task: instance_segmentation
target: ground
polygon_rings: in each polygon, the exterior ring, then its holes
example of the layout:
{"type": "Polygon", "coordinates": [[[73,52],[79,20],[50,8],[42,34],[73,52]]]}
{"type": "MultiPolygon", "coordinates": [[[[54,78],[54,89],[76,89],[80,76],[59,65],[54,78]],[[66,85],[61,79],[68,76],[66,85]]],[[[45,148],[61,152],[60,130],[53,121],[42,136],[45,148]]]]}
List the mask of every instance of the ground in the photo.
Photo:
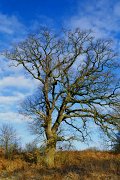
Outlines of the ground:
{"type": "Polygon", "coordinates": [[[87,151],[60,151],[56,153],[55,163],[55,167],[51,169],[46,168],[43,164],[42,161],[43,157],[41,156],[38,163],[33,160],[35,159],[30,156],[35,156],[35,154],[28,154],[29,156],[28,157],[22,154],[16,155],[15,155],[13,160],[6,160],[2,154],[0,156],[0,180],[54,180],[52,179],[61,180],[119,180],[120,178],[120,154],[115,154],[111,152],[95,151],[89,150],[85,150],[87,151]]]}

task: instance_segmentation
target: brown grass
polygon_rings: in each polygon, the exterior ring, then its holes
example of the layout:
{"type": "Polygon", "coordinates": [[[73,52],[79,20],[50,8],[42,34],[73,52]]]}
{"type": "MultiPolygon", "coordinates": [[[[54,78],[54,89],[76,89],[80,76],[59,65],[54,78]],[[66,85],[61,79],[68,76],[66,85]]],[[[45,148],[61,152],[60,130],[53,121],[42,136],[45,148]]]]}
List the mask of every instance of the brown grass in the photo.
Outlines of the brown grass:
{"type": "Polygon", "coordinates": [[[42,161],[42,157],[39,159],[40,163],[35,163],[27,162],[23,159],[24,155],[16,155],[14,159],[14,160],[9,161],[5,159],[1,154],[0,157],[0,180],[6,179],[11,180],[55,180],[53,179],[60,180],[119,180],[120,178],[120,154],[115,154],[108,152],[92,151],[88,150],[90,151],[68,151],[60,152],[60,151],[56,153],[55,164],[55,168],[49,169],[45,168],[43,165],[42,161]]]}

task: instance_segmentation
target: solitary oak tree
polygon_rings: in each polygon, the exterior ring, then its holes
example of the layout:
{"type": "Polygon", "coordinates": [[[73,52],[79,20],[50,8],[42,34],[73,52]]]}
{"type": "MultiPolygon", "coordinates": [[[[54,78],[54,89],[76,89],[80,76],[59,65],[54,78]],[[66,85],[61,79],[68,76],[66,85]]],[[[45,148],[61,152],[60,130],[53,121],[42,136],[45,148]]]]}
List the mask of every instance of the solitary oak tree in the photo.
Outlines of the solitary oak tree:
{"type": "Polygon", "coordinates": [[[119,114],[118,107],[120,104],[119,82],[117,80],[117,69],[119,66],[115,53],[111,46],[112,42],[108,40],[95,39],[90,31],[83,31],[78,28],[74,30],[70,30],[64,31],[58,35],[45,28],[42,28],[39,33],[31,35],[24,41],[17,45],[9,51],[5,53],[5,56],[12,61],[12,63],[16,66],[22,65],[25,70],[35,79],[39,81],[39,90],[35,97],[29,98],[25,104],[24,114],[32,117],[36,126],[36,130],[41,132],[40,129],[45,133],[46,139],[45,161],[48,166],[54,166],[54,159],[57,141],[65,141],[65,136],[60,136],[59,130],[62,125],[65,127],[69,126],[71,135],[72,137],[72,128],[80,133],[84,139],[84,133],[87,128],[89,129],[90,121],[101,127],[104,132],[109,136],[114,129],[119,123],[119,114]]]}

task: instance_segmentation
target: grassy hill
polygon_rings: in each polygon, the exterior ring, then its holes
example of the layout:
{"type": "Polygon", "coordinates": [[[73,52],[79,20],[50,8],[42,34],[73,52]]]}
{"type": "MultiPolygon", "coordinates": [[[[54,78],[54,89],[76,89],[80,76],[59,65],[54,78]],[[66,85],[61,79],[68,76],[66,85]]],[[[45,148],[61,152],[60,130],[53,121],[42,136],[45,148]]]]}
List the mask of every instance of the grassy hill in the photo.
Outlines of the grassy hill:
{"type": "Polygon", "coordinates": [[[14,155],[14,159],[12,160],[8,160],[4,158],[4,155],[2,150],[0,150],[0,180],[6,179],[7,180],[55,180],[53,179],[60,180],[119,180],[120,178],[120,154],[115,154],[110,152],[94,151],[90,150],[82,151],[59,151],[56,153],[55,164],[55,168],[49,169],[45,168],[43,164],[43,157],[41,156],[36,160],[40,162],[36,162],[35,158],[38,157],[38,152],[30,153],[22,153],[14,155]]]}

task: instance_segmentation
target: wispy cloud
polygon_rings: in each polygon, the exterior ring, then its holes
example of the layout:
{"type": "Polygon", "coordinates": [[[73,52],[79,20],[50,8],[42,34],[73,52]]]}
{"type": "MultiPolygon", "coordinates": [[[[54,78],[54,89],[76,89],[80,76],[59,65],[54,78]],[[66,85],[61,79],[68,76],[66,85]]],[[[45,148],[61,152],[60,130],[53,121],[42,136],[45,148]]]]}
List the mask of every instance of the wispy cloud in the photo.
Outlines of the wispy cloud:
{"type": "Polygon", "coordinates": [[[3,105],[11,105],[17,103],[17,105],[20,101],[24,100],[24,99],[26,96],[26,94],[15,92],[17,93],[13,95],[9,95],[5,96],[6,95],[2,96],[1,94],[0,99],[0,104],[3,105]]]}
{"type": "Polygon", "coordinates": [[[85,29],[92,29],[95,33],[97,37],[101,37],[106,36],[108,37],[115,36],[119,33],[120,29],[120,2],[112,0],[111,1],[105,0],[97,1],[93,0],[89,1],[85,0],[83,4],[79,4],[78,8],[78,12],[74,16],[70,18],[69,23],[71,27],[79,27],[85,29]]]}
{"type": "Polygon", "coordinates": [[[5,14],[0,13],[0,32],[2,33],[11,34],[9,35],[13,34],[18,33],[18,30],[20,33],[20,29],[25,29],[25,26],[18,20],[16,16],[12,15],[13,16],[9,16],[5,14]]]}
{"type": "Polygon", "coordinates": [[[14,76],[8,76],[1,79],[0,80],[0,88],[4,88],[10,86],[18,88],[16,87],[20,88],[18,87],[23,88],[29,88],[27,89],[32,88],[33,88],[33,86],[37,85],[38,82],[34,80],[33,79],[31,84],[31,79],[29,78],[25,78],[25,76],[21,75],[16,77],[14,76]]]}
{"type": "Polygon", "coordinates": [[[14,123],[21,123],[28,120],[27,118],[26,118],[22,115],[15,112],[13,112],[9,111],[11,112],[7,112],[3,113],[5,112],[0,112],[0,119],[2,122],[6,122],[9,123],[7,122],[11,123],[9,122],[14,123]]]}
{"type": "MultiPolygon", "coordinates": [[[[29,95],[35,90],[38,85],[39,82],[33,79],[32,80],[24,75],[21,71],[21,68],[17,70],[17,68],[7,66],[6,63],[4,63],[2,63],[2,71],[0,71],[0,77],[1,75],[0,82],[0,121],[3,122],[12,122],[16,123],[23,122],[22,119],[24,119],[22,115],[19,115],[18,111],[17,113],[18,108],[19,104],[29,95]],[[5,67],[6,65],[6,69],[5,67]],[[16,112],[14,112],[15,110],[16,112]]],[[[1,61],[3,60],[3,62],[5,62],[4,61],[1,57],[1,61]]]]}

